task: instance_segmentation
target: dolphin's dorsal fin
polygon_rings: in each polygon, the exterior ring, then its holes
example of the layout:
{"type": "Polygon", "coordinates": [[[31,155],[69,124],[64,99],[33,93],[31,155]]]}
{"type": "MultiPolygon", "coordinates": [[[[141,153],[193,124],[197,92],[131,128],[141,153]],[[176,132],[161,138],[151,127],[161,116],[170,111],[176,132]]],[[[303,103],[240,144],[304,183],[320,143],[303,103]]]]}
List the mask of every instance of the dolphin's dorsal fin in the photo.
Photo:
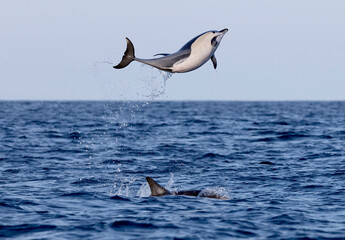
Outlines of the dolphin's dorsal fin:
{"type": "Polygon", "coordinates": [[[171,54],[166,53],[159,53],[154,55],[155,56],[160,56],[158,55],[167,56],[171,54]]]}
{"type": "Polygon", "coordinates": [[[212,62],[215,70],[217,67],[217,61],[215,56],[214,54],[211,58],[211,59],[212,62]]]}
{"type": "Polygon", "coordinates": [[[150,177],[146,177],[146,179],[149,185],[151,192],[151,196],[158,196],[170,194],[170,192],[161,186],[151,178],[150,177]]]}

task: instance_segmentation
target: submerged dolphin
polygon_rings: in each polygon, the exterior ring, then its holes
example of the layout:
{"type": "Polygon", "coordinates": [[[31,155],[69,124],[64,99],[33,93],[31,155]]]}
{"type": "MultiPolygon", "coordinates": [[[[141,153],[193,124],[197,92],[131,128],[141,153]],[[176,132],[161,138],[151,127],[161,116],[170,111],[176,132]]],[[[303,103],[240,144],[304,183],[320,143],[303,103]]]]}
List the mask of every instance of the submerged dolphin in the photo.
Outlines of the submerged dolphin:
{"type": "Polygon", "coordinates": [[[222,196],[218,194],[210,192],[204,192],[204,193],[200,190],[179,191],[177,192],[170,192],[164,188],[156,182],[151,178],[150,177],[146,177],[146,179],[149,185],[151,191],[151,195],[149,196],[155,196],[155,197],[159,196],[172,195],[181,195],[190,196],[201,197],[214,198],[226,200],[228,199],[230,199],[225,196],[222,196]]]}
{"type": "Polygon", "coordinates": [[[220,31],[209,31],[201,34],[197,36],[185,44],[181,49],[176,52],[171,54],[163,53],[157,54],[153,56],[162,55],[163,57],[156,58],[150,59],[146,59],[136,58],[133,43],[126,37],[127,44],[127,48],[125,52],[121,62],[113,68],[119,69],[123,68],[130,64],[132,61],[136,61],[152,66],[161,70],[173,73],[179,73],[188,72],[194,70],[198,68],[211,59],[215,70],[217,66],[217,61],[214,54],[222,38],[229,29],[224,29],[220,31]]]}

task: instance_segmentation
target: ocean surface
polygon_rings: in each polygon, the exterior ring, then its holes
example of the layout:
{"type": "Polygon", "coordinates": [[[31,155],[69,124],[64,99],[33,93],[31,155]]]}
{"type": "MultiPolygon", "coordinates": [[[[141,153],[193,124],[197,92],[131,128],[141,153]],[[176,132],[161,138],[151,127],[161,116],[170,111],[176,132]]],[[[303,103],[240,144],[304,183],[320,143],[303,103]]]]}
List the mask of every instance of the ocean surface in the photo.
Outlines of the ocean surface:
{"type": "Polygon", "coordinates": [[[4,102],[0,103],[0,239],[241,239],[345,239],[345,102],[38,102],[4,102]],[[189,190],[198,190],[214,192],[228,200],[187,196],[150,197],[150,190],[145,179],[148,175],[170,191],[189,190]]]}

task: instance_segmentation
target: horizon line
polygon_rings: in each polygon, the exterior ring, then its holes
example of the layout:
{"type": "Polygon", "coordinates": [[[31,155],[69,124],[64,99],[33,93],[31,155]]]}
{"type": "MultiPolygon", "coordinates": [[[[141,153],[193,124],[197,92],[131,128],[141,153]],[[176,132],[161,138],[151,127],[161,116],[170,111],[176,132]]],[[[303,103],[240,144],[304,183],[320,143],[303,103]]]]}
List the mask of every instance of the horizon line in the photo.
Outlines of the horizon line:
{"type": "Polygon", "coordinates": [[[345,99],[296,99],[268,100],[270,99],[262,100],[254,100],[224,99],[0,99],[0,102],[146,102],[202,102],[344,102],[345,99]]]}

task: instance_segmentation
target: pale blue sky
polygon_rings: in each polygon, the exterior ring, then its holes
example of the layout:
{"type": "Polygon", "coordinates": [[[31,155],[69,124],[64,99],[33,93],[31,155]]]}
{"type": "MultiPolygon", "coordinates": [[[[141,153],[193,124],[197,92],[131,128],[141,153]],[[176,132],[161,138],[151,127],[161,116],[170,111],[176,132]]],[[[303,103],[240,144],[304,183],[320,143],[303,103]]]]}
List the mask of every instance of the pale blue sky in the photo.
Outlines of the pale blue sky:
{"type": "Polygon", "coordinates": [[[345,1],[294,0],[290,1],[248,1],[244,0],[232,1],[151,1],[93,1],[47,0],[17,1],[0,1],[0,100],[115,100],[152,99],[146,95],[153,95],[165,89],[165,94],[155,99],[170,100],[345,100],[345,1]],[[224,28],[229,29],[216,53],[218,61],[218,69],[214,70],[210,61],[194,72],[172,75],[164,88],[162,76],[159,71],[135,62],[121,70],[114,70],[109,62],[116,64],[120,61],[126,47],[125,36],[133,41],[137,57],[148,58],[159,52],[174,52],[196,35],[209,30],[219,30],[224,28]]]}

